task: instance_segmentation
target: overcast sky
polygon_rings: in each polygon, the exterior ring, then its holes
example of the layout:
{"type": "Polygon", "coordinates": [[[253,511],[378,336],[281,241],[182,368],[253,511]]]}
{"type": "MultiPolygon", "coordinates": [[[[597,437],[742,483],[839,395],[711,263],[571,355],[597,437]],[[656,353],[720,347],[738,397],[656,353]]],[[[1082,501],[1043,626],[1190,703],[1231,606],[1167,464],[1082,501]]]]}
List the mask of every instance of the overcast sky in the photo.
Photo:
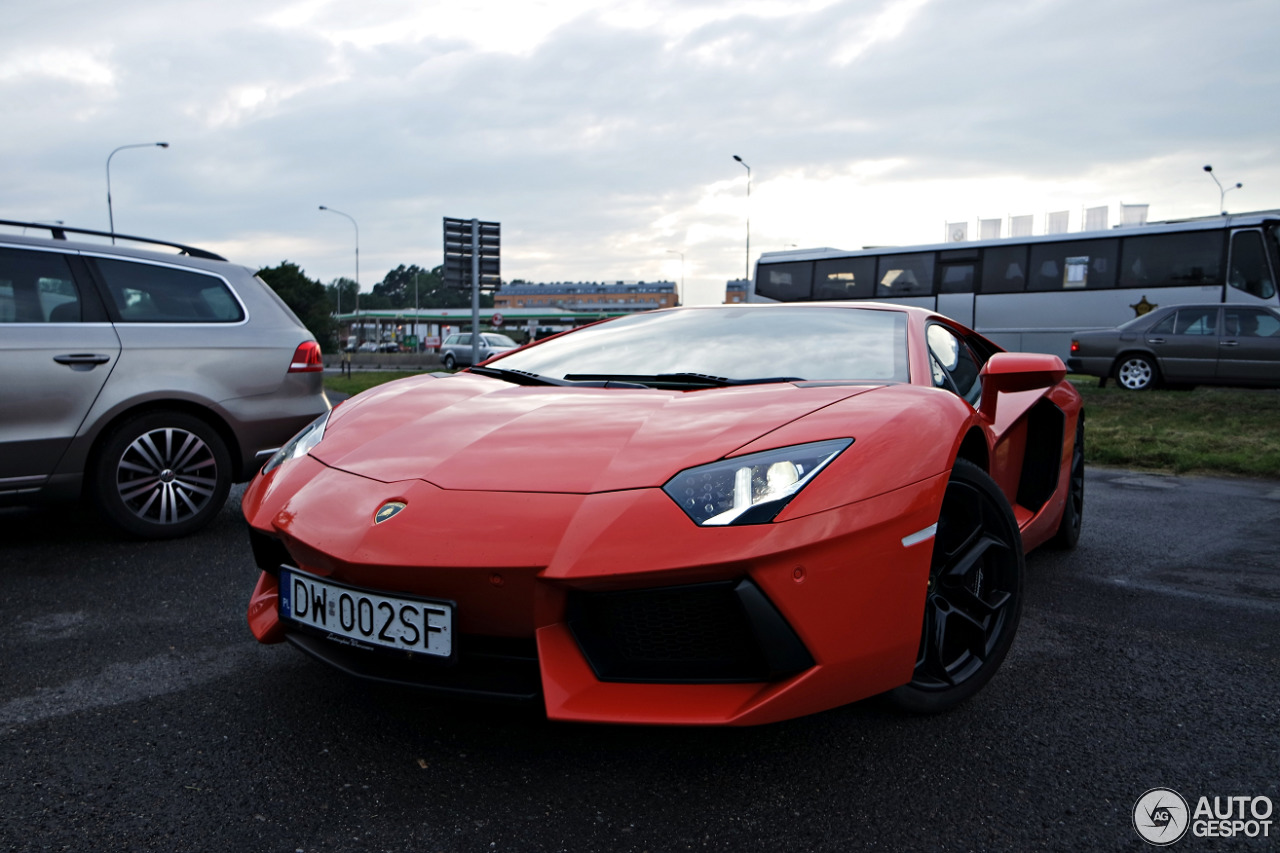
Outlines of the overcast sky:
{"type": "Polygon", "coordinates": [[[503,278],[537,281],[680,280],[690,303],[721,301],[726,280],[744,275],[748,215],[751,256],[795,245],[849,247],[942,241],[946,223],[1032,214],[1040,234],[1045,212],[1069,209],[1074,232],[1086,207],[1109,206],[1115,224],[1121,203],[1148,203],[1151,220],[1215,213],[1220,197],[1205,164],[1229,187],[1228,210],[1280,209],[1280,2],[1268,0],[517,0],[180,0],[11,3],[0,31],[1,217],[107,230],[106,159],[117,146],[166,140],[171,147],[121,150],[110,163],[116,230],[205,246],[253,268],[292,260],[319,281],[355,275],[355,228],[319,205],[340,209],[359,223],[360,282],[366,292],[397,264],[439,265],[442,216],[501,221],[503,278]]]}

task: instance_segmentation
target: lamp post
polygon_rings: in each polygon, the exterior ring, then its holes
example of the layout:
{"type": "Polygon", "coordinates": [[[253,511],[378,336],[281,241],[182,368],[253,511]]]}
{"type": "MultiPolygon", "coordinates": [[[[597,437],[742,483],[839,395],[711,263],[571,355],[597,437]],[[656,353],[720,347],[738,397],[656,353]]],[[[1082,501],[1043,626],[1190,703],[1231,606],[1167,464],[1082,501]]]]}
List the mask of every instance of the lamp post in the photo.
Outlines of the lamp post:
{"type": "Polygon", "coordinates": [[[681,267],[680,290],[676,295],[676,304],[678,307],[681,303],[681,297],[680,293],[684,291],[684,269],[685,253],[675,250],[667,250],[668,253],[678,254],[681,259],[681,267]]]}
{"type": "MultiPolygon", "coordinates": [[[[319,210],[333,213],[347,218],[352,224],[355,230],[355,270],[357,289],[355,310],[357,326],[357,344],[363,343],[363,330],[359,320],[359,315],[358,303],[360,286],[359,275],[359,234],[358,225],[353,217],[346,213],[320,204],[319,210]]],[[[339,316],[341,314],[340,303],[341,284],[338,289],[339,294],[338,309],[339,316]]]]}
{"type": "Polygon", "coordinates": [[[751,182],[751,169],[739,155],[733,155],[733,159],[745,167],[747,171],[747,207],[746,230],[746,257],[744,267],[744,281],[750,281],[749,261],[750,251],[750,204],[751,182]]]}
{"type": "Polygon", "coordinates": [[[1208,173],[1220,190],[1220,203],[1219,208],[1223,216],[1226,215],[1225,204],[1225,197],[1226,193],[1234,189],[1242,188],[1242,183],[1238,182],[1233,186],[1224,188],[1222,184],[1214,173],[1211,165],[1204,165],[1204,171],[1208,173]]]}
{"type": "Polygon", "coordinates": [[[117,147],[109,154],[106,163],[107,197],[109,216],[109,231],[111,235],[113,244],[115,243],[113,210],[112,204],[110,170],[111,160],[118,151],[132,148],[155,147],[168,148],[170,143],[164,142],[149,143],[131,144],[117,147]]]}

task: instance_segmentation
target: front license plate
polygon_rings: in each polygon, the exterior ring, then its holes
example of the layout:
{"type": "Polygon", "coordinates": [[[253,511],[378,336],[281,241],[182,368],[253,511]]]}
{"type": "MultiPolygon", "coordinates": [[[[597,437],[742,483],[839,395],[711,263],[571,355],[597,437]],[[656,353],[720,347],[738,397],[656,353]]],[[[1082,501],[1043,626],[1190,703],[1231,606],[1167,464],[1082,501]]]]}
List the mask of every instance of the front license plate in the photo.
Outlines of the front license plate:
{"type": "Polygon", "coordinates": [[[444,658],[451,657],[453,606],[447,602],[385,595],[281,568],[279,603],[281,616],[296,623],[330,633],[331,637],[352,641],[352,645],[367,645],[444,658]]]}

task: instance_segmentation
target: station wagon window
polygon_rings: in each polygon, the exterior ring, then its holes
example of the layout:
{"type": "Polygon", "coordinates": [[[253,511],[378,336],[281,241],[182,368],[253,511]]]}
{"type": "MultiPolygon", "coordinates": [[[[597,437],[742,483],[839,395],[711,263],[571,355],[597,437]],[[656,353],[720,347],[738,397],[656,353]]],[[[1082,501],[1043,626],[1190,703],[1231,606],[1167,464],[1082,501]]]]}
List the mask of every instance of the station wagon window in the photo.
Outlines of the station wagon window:
{"type": "Polygon", "coordinates": [[[934,253],[920,253],[882,256],[879,261],[876,297],[893,297],[931,295],[933,290],[934,253]]]}
{"type": "Polygon", "coordinates": [[[1221,231],[1204,231],[1125,238],[1121,266],[1121,287],[1199,286],[1220,284],[1220,272],[1223,247],[1223,236],[1221,231]]]}
{"type": "Polygon", "coordinates": [[[80,295],[65,255],[57,253],[0,249],[0,323],[76,323],[82,321],[82,308],[80,295]]]}
{"type": "Polygon", "coordinates": [[[238,322],[244,319],[244,313],[224,281],[217,276],[163,266],[110,259],[98,258],[96,264],[105,282],[121,321],[151,323],[217,323],[238,322]]]}
{"type": "Polygon", "coordinates": [[[764,265],[758,266],[756,289],[758,295],[783,302],[800,301],[807,301],[811,298],[813,271],[813,262],[794,262],[790,263],[764,265]]]}
{"type": "Polygon", "coordinates": [[[1117,240],[1081,240],[1035,244],[1030,247],[1028,291],[1095,290],[1115,287],[1117,240]]]}
{"type": "Polygon", "coordinates": [[[1262,299],[1271,299],[1276,293],[1275,283],[1266,256],[1261,234],[1257,231],[1242,231],[1235,234],[1232,239],[1230,266],[1227,281],[1230,286],[1262,299]]]}
{"type": "Polygon", "coordinates": [[[875,294],[875,257],[857,257],[818,261],[815,269],[813,289],[813,299],[818,300],[836,300],[870,298],[875,294]]]}

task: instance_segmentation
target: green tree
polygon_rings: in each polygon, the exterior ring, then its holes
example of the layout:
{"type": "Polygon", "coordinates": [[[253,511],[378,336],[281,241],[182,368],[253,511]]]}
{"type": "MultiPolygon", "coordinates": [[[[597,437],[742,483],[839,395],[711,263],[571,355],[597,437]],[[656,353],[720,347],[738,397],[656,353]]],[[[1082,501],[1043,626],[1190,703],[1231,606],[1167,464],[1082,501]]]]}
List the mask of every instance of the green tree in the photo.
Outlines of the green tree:
{"type": "Polygon", "coordinates": [[[325,352],[337,352],[337,326],[331,315],[332,309],[324,286],[319,282],[308,278],[299,266],[283,260],[278,266],[260,269],[257,274],[276,292],[315,337],[325,352]]]}
{"type": "MultiPolygon", "coordinates": [[[[448,309],[470,308],[470,289],[446,289],[443,285],[443,267],[439,265],[429,270],[413,265],[406,266],[402,264],[387,273],[382,282],[374,286],[373,294],[388,301],[384,307],[390,309],[401,308],[412,309],[415,304],[415,282],[418,308],[426,309],[448,309]]],[[[481,308],[493,308],[493,296],[482,292],[480,302],[481,308]]]]}
{"type": "Polygon", "coordinates": [[[325,288],[328,298],[336,313],[354,313],[357,307],[357,283],[352,279],[344,277],[339,277],[330,282],[325,288]]]}

